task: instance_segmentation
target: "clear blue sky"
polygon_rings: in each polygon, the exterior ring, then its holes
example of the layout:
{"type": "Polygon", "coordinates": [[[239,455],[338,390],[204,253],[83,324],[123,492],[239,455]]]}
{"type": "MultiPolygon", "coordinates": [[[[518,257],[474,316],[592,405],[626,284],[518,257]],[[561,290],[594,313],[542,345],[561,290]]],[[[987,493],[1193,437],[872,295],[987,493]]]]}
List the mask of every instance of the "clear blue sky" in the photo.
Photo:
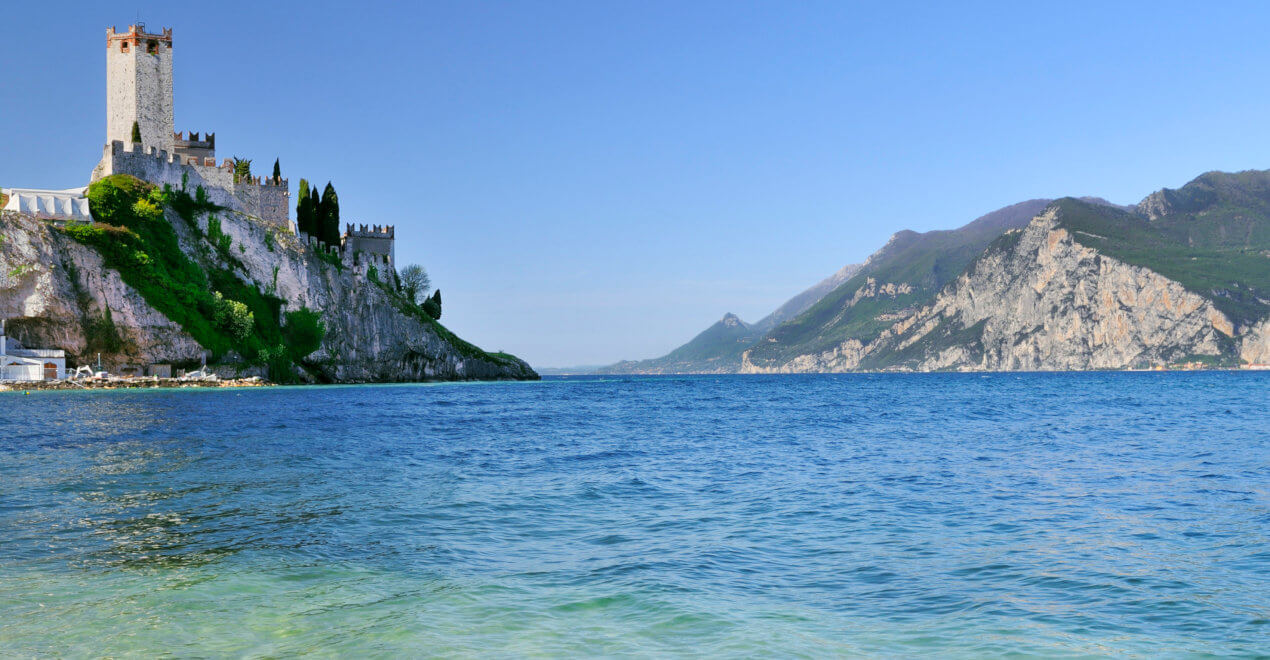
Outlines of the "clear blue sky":
{"type": "Polygon", "coordinates": [[[1177,187],[1203,171],[1270,167],[1270,6],[1263,3],[1093,3],[471,2],[367,4],[255,2],[179,3],[140,1],[129,3],[10,3],[6,8],[0,186],[67,187],[84,183],[99,155],[104,132],[104,28],[142,18],[151,28],[174,27],[177,129],[216,132],[219,156],[245,156],[267,165],[280,155],[286,176],[336,184],[345,220],[397,225],[398,262],[424,264],[443,291],[446,325],[489,350],[511,350],[538,366],[593,364],[662,355],[731,310],[750,321],[845,264],[862,260],[897,230],[951,228],[1006,204],[1034,197],[1090,194],[1129,204],[1162,186],[1177,187]]]}

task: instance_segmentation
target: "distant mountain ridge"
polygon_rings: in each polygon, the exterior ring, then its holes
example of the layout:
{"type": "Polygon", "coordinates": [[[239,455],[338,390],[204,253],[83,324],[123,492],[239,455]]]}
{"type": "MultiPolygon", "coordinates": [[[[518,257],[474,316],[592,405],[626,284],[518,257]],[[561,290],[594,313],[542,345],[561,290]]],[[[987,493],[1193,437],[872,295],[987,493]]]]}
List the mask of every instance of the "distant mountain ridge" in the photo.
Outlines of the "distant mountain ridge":
{"type": "Polygon", "coordinates": [[[786,320],[796,317],[823,297],[846,281],[861,268],[862,264],[849,264],[827,278],[798,294],[756,323],[748,324],[731,312],[688,342],[663,357],[638,361],[625,361],[595,369],[596,374],[728,373],[736,371],[742,352],[770,330],[786,320]]]}
{"type": "Polygon", "coordinates": [[[767,316],[754,324],[754,328],[760,332],[765,333],[780,324],[797,316],[813,305],[830,292],[847,281],[862,268],[864,264],[848,264],[832,275],[795,296],[767,316]]]}
{"type": "Polygon", "coordinates": [[[780,326],[797,318],[865,271],[887,272],[884,266],[910,257],[916,251],[922,251],[950,236],[961,236],[957,241],[983,245],[1006,229],[1021,226],[1053,200],[1035,199],[1011,205],[984,215],[958,229],[920,233],[904,230],[893,235],[886,245],[862,264],[849,264],[832,275],[795,296],[757,323],[749,325],[730,313],[685,344],[663,357],[637,361],[624,361],[599,369],[597,373],[656,374],[663,373],[732,373],[741,370],[741,354],[763,337],[780,326]]]}
{"type": "Polygon", "coordinates": [[[730,373],[1054,369],[1121,369],[1183,364],[1221,366],[1270,362],[1270,171],[1207,172],[1179,189],[1157,190],[1135,206],[1119,206],[1098,198],[1033,199],[1002,208],[954,230],[897,233],[859,268],[844,269],[752,326],[731,315],[663,358],[611,365],[607,373],[730,373]]]}

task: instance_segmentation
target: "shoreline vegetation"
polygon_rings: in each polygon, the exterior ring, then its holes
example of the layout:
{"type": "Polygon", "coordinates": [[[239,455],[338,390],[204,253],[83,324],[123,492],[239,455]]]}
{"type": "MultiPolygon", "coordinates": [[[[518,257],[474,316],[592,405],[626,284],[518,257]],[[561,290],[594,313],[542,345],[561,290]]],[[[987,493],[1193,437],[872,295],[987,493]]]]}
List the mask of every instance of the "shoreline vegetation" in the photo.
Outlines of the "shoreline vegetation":
{"type": "MultiPolygon", "coordinates": [[[[400,282],[390,266],[357,268],[359,256],[331,264],[321,256],[328,253],[260,226],[251,218],[211,204],[202,188],[160,186],[126,175],[111,175],[89,185],[87,195],[94,222],[33,222],[16,230],[32,234],[31,244],[45,247],[54,266],[38,272],[26,263],[37,259],[10,249],[0,254],[10,278],[24,277],[23,285],[48,292],[49,308],[59,309],[58,275],[63,276],[76,297],[65,315],[14,326],[36,331],[34,336],[21,336],[24,344],[65,349],[68,368],[81,367],[93,355],[110,370],[157,363],[185,371],[202,364],[228,378],[258,376],[275,384],[530,379],[538,377],[527,364],[510,354],[484,351],[442,326],[439,290],[427,298],[420,293],[429,281],[421,266],[413,279],[400,282]],[[107,299],[104,287],[84,284],[84,272],[93,267],[93,258],[138,294],[107,299]],[[129,327],[118,319],[145,316],[153,310],[179,329],[129,327]],[[279,286],[279,272],[285,269],[290,287],[285,296],[279,286]],[[175,347],[171,340],[189,336],[185,348],[175,347]],[[272,278],[259,262],[273,259],[272,278]],[[82,326],[82,339],[77,338],[73,323],[82,326]],[[53,332],[64,323],[70,330],[53,332]]],[[[82,382],[65,386],[0,384],[0,389],[79,389],[82,382]]],[[[92,389],[154,386],[113,382],[92,389]]],[[[22,215],[6,215],[3,221],[16,221],[22,215]]]]}

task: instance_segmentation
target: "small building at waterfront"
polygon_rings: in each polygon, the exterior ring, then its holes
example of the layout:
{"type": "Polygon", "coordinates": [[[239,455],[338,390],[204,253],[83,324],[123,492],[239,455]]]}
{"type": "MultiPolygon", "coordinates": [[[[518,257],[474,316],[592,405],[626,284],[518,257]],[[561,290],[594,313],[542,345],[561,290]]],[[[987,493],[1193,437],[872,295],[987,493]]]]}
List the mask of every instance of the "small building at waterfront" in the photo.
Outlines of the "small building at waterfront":
{"type": "Polygon", "coordinates": [[[54,349],[28,349],[9,339],[6,335],[4,320],[0,320],[0,380],[31,381],[64,379],[66,375],[66,359],[64,350],[54,349]]]}

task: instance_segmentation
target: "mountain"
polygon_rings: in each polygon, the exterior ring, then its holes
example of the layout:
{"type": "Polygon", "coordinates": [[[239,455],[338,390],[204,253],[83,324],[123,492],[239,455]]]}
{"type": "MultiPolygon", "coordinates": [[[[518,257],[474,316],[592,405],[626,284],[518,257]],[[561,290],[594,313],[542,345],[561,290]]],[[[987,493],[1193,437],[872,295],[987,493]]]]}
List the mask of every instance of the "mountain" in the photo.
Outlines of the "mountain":
{"type": "Polygon", "coordinates": [[[210,368],[223,375],[266,375],[279,381],[342,382],[538,378],[527,364],[511,355],[486,352],[460,339],[397,292],[393,266],[345,251],[343,257],[264,220],[119,174],[91,184],[88,193],[94,224],[56,223],[5,210],[0,216],[0,318],[8,318],[10,334],[27,346],[65,350],[72,366],[95,363],[99,354],[107,369],[161,363],[192,369],[206,359],[210,368]]]}
{"type": "Polygon", "coordinates": [[[742,353],[758,338],[764,334],[754,326],[747,324],[734,314],[728,312],[724,317],[696,336],[692,340],[660,358],[638,361],[626,361],[598,369],[595,373],[614,374],[718,373],[728,373],[737,371],[742,353]]]}
{"type": "MultiPolygon", "coordinates": [[[[844,285],[863,277],[891,277],[895,270],[907,268],[923,275],[911,279],[918,281],[917,292],[901,292],[878,305],[881,314],[893,313],[904,308],[910,299],[931,292],[963,267],[970,258],[1005,230],[1022,226],[1052,200],[1034,199],[1002,208],[980,217],[959,229],[918,233],[910,231],[899,232],[864,264],[851,264],[792,298],[776,310],[753,325],[746,325],[731,313],[683,346],[660,358],[637,361],[625,361],[600,369],[599,373],[729,373],[742,369],[741,354],[772,331],[782,332],[788,330],[784,325],[836,294],[844,285]]],[[[836,299],[821,312],[830,316],[842,305],[842,299],[836,299]]]]}
{"type": "Polygon", "coordinates": [[[734,314],[730,313],[685,344],[663,357],[637,361],[625,361],[594,369],[594,373],[611,374],[721,373],[730,373],[739,370],[741,355],[745,349],[775,326],[803,312],[826,294],[845,282],[861,268],[861,264],[850,264],[818,283],[798,294],[755,324],[747,324],[734,314]]]}
{"type": "Polygon", "coordinates": [[[1209,172],[1177,190],[1160,190],[1133,207],[1119,207],[1096,200],[1065,198],[1048,204],[1021,229],[979,226],[976,236],[898,233],[860,273],[797,318],[774,329],[743,355],[742,372],[810,372],[867,370],[987,370],[1114,369],[1188,363],[1223,366],[1270,361],[1270,171],[1230,173],[1209,172]]]}
{"type": "Polygon", "coordinates": [[[1052,200],[1035,199],[1011,205],[984,215],[955,230],[938,230],[921,233],[905,230],[894,234],[886,245],[871,256],[855,275],[799,316],[773,329],[751,351],[751,364],[773,364],[810,352],[825,350],[849,339],[865,340],[875,336],[891,323],[909,313],[960,273],[989,243],[1008,229],[1022,227],[1052,200]]]}
{"type": "Polygon", "coordinates": [[[765,333],[778,325],[797,316],[817,302],[827,294],[846,282],[862,268],[863,264],[848,264],[829,277],[795,296],[752,326],[760,333],[765,333]]]}

